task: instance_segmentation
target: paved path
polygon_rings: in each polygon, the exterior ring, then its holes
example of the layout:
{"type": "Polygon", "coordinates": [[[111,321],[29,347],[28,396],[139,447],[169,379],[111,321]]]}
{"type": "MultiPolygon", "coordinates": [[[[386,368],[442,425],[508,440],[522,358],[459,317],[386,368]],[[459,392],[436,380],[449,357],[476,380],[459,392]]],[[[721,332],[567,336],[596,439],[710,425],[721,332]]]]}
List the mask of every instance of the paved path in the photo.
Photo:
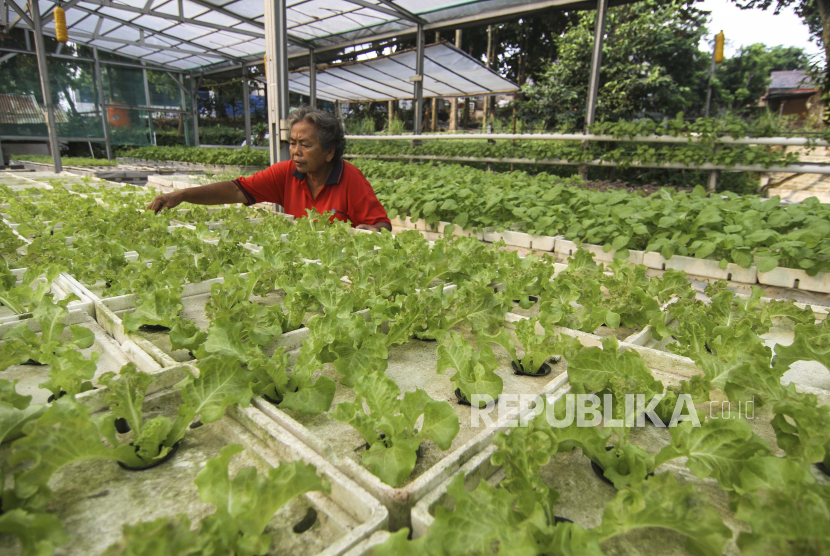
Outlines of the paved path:
{"type": "MultiPolygon", "coordinates": [[[[773,173],[769,175],[772,183],[779,182],[789,177],[786,181],[769,189],[769,197],[778,195],[784,200],[799,202],[811,197],[817,197],[823,203],[830,203],[830,175],[812,174],[773,173]]],[[[815,162],[830,163],[830,147],[816,147],[810,152],[802,147],[788,147],[788,152],[798,152],[802,162],[807,163],[815,162]]]]}

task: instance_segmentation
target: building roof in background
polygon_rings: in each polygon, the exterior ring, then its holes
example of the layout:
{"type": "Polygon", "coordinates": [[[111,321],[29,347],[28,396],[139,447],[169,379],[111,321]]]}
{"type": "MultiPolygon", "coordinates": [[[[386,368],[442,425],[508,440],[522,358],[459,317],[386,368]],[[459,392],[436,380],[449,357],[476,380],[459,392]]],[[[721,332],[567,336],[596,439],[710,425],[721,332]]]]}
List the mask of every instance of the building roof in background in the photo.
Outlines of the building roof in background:
{"type": "Polygon", "coordinates": [[[805,70],[793,70],[791,71],[775,71],[771,72],[771,81],[769,87],[770,91],[785,90],[816,90],[819,88],[805,70]]]}
{"type": "Polygon", "coordinates": [[[771,79],[767,94],[762,98],[766,100],[777,98],[809,96],[821,91],[818,86],[805,70],[791,70],[789,71],[775,71],[771,72],[771,79]]]}
{"type": "MultiPolygon", "coordinates": [[[[33,95],[0,94],[0,124],[11,124],[15,125],[28,124],[45,124],[44,113],[44,109],[39,103],[33,95]]],[[[56,106],[55,115],[58,123],[66,123],[67,119],[66,114],[56,106]]]]}

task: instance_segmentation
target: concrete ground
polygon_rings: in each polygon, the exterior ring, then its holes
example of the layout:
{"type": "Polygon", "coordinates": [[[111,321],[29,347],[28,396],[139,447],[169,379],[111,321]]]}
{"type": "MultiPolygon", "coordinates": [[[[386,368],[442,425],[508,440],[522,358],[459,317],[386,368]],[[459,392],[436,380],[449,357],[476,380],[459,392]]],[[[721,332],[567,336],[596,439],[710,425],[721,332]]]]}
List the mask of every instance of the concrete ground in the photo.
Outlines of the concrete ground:
{"type": "MultiPolygon", "coordinates": [[[[830,175],[812,174],[769,173],[769,181],[774,185],[769,190],[769,197],[778,195],[784,200],[796,202],[800,202],[810,197],[817,197],[821,203],[830,203],[830,175]]],[[[830,163],[830,147],[816,147],[812,149],[801,147],[788,147],[787,152],[794,152],[798,153],[803,163],[830,163]]]]}

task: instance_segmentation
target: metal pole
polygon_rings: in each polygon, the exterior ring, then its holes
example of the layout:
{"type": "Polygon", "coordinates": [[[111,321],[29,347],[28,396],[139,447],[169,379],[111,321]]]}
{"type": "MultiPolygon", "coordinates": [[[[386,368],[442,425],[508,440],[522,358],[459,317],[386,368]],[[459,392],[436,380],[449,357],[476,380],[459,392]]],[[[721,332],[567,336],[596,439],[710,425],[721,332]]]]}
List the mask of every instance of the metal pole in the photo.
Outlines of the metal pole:
{"type": "Polygon", "coordinates": [[[315,108],[317,107],[317,71],[314,53],[314,48],[309,48],[309,73],[310,105],[315,108]]]}
{"type": "Polygon", "coordinates": [[[252,132],[251,128],[250,105],[250,95],[248,77],[248,68],[244,65],[242,66],[243,74],[243,78],[242,82],[243,88],[243,101],[244,123],[246,142],[244,143],[248,146],[252,146],[252,142],[251,138],[252,132]]]}
{"type": "Polygon", "coordinates": [[[585,132],[587,133],[589,127],[595,122],[600,73],[602,61],[602,52],[607,16],[608,0],[598,0],[595,28],[595,36],[593,48],[590,78],[586,111],[585,132]]]}
{"type": "Polygon", "coordinates": [[[268,122],[270,153],[270,160],[272,164],[289,159],[287,136],[284,141],[281,133],[283,124],[288,115],[289,107],[287,43],[286,0],[265,0],[264,8],[266,55],[265,63],[267,82],[268,104],[268,122]]]}
{"type": "MultiPolygon", "coordinates": [[[[146,69],[142,67],[142,73],[146,106],[150,107],[152,104],[150,95],[148,78],[146,69]]],[[[152,116],[152,112],[148,111],[148,124],[150,144],[156,145],[152,116]]],[[[145,62],[142,59],[141,63],[145,66],[145,62]]]]}
{"type": "Polygon", "coordinates": [[[193,145],[199,147],[198,113],[197,102],[197,93],[196,80],[195,76],[191,73],[191,97],[192,109],[193,131],[193,145]]]}
{"type": "MultiPolygon", "coordinates": [[[[493,56],[492,53],[492,32],[493,30],[492,25],[488,25],[487,30],[487,48],[486,52],[487,60],[486,67],[491,69],[493,56]]],[[[484,125],[486,126],[490,110],[490,97],[485,95],[484,97],[483,114],[484,125]]]]}
{"type": "MultiPolygon", "coordinates": [[[[594,124],[596,117],[596,111],[601,67],[602,61],[602,52],[607,16],[608,0],[597,0],[597,10],[595,22],[595,35],[593,47],[591,68],[590,73],[584,132],[589,133],[590,126],[594,124]]],[[[588,176],[588,167],[582,164],[579,168],[579,174],[583,179],[587,180],[588,176]]],[[[588,141],[583,141],[582,146],[583,150],[587,150],[589,146],[588,141]]]]}
{"type": "MultiPolygon", "coordinates": [[[[184,132],[185,136],[185,142],[187,146],[192,146],[188,136],[189,136],[188,126],[185,124],[186,102],[186,97],[184,88],[180,88],[180,100],[182,113],[179,114],[179,116],[182,120],[182,128],[184,132]]],[[[184,76],[181,77],[182,84],[184,84],[184,76]]]]}
{"type": "MultiPolygon", "coordinates": [[[[451,109],[449,125],[449,130],[452,132],[458,129],[458,98],[451,98],[451,109]]],[[[462,41],[462,29],[455,30],[455,45],[460,50],[462,41]]],[[[462,102],[466,102],[465,98],[462,102]]]]}
{"type": "Polygon", "coordinates": [[[55,173],[60,173],[62,169],[59,144],[57,134],[56,122],[54,106],[52,99],[48,73],[46,54],[42,31],[41,14],[37,0],[29,0],[29,9],[34,28],[34,37],[43,98],[46,112],[47,129],[55,173]]]}
{"type": "Polygon", "coordinates": [[[413,106],[414,112],[414,134],[419,136],[422,132],[423,118],[423,86],[424,64],[424,34],[423,25],[419,23],[417,27],[416,73],[414,91],[414,102],[413,106]]]}
{"type": "Polygon", "coordinates": [[[101,112],[102,123],[106,148],[106,155],[108,160],[112,160],[112,149],[108,123],[107,111],[107,107],[104,106],[105,102],[103,90],[103,82],[99,57],[97,47],[93,47],[94,67],[99,108],[101,112]]]}
{"type": "Polygon", "coordinates": [[[712,83],[715,70],[716,66],[715,59],[715,51],[713,48],[712,56],[712,60],[708,82],[706,103],[705,108],[705,112],[704,116],[709,118],[710,112],[710,108],[712,93],[712,83]]]}

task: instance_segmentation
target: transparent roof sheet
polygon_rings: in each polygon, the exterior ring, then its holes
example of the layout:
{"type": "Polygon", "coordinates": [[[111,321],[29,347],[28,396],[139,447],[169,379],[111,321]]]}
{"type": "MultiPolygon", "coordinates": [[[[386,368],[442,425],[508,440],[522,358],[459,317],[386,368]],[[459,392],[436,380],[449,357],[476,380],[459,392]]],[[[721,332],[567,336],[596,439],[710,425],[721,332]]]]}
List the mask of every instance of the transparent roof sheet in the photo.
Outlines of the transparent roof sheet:
{"type": "MultiPolygon", "coordinates": [[[[264,0],[111,0],[63,0],[70,41],[92,45],[130,57],[148,56],[147,61],[182,69],[194,69],[213,64],[235,65],[260,59],[265,50],[264,0]],[[176,62],[159,62],[164,56],[152,56],[165,51],[176,56],[176,62]]],[[[306,56],[310,47],[318,51],[338,48],[414,32],[419,21],[426,30],[472,22],[555,6],[584,2],[578,0],[288,0],[286,13],[289,42],[289,57],[306,56]]],[[[51,14],[57,0],[38,0],[40,10],[44,15],[44,29],[47,34],[55,35],[51,14]]],[[[7,0],[25,9],[26,0],[7,0]]],[[[440,78],[435,79],[436,92],[441,89],[440,78]]]]}
{"type": "MultiPolygon", "coordinates": [[[[415,67],[416,52],[412,49],[387,56],[354,63],[336,64],[322,67],[317,70],[317,97],[328,101],[376,101],[409,99],[414,97],[414,84],[408,79],[416,74],[415,67]]],[[[425,47],[424,97],[435,97],[472,96],[512,92],[518,89],[515,84],[487,68],[465,53],[446,43],[438,43],[425,47]]],[[[289,90],[304,95],[309,95],[309,69],[305,68],[289,73],[289,90]]]]}

